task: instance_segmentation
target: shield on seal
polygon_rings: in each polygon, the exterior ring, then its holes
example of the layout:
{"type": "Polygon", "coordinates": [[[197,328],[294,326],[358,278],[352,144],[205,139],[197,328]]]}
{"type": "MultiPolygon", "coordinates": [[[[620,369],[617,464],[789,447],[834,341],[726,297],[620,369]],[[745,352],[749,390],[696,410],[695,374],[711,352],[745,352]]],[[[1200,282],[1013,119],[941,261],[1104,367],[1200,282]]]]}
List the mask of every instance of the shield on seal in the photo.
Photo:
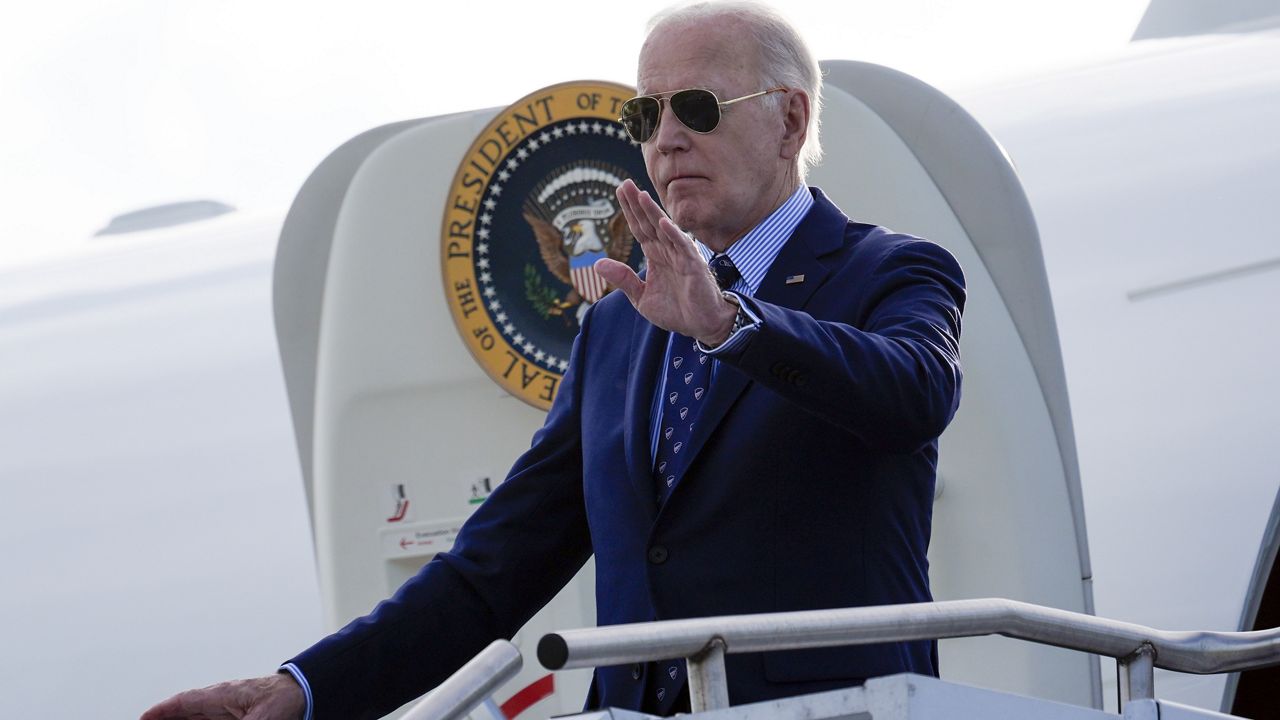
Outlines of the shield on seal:
{"type": "Polygon", "coordinates": [[[582,161],[558,168],[538,186],[525,202],[523,216],[535,233],[545,266],[571,284],[577,297],[566,298],[561,302],[564,309],[581,302],[594,305],[608,290],[607,282],[593,269],[597,260],[608,256],[627,263],[633,244],[633,237],[619,208],[615,207],[614,192],[624,177],[621,170],[599,161],[582,161]]]}

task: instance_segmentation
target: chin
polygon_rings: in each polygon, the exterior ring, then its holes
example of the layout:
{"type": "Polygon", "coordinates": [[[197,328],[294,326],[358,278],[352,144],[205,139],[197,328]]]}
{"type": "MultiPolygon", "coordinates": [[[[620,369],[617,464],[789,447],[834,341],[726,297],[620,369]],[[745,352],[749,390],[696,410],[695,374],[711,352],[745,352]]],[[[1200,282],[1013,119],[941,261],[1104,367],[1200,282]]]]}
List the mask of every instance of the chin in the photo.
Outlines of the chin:
{"type": "Polygon", "coordinates": [[[704,227],[706,218],[701,210],[701,204],[693,199],[675,200],[668,208],[669,215],[675,224],[685,231],[698,236],[700,229],[704,227]]]}

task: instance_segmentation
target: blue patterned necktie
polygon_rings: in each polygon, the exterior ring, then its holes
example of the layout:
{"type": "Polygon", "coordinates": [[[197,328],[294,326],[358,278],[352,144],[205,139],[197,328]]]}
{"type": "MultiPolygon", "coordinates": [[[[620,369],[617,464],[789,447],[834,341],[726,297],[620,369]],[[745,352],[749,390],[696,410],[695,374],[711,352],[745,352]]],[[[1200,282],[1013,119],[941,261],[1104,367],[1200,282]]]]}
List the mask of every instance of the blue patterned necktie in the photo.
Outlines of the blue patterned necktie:
{"type": "MultiPolygon", "coordinates": [[[[712,359],[698,350],[693,339],[680,335],[673,335],[666,365],[665,395],[662,399],[662,410],[654,472],[659,505],[664,504],[686,468],[689,455],[687,448],[695,422],[705,401],[711,377],[712,359]]],[[[722,291],[730,286],[741,276],[727,255],[715,255],[708,263],[722,291]]]]}
{"type": "MultiPolygon", "coordinates": [[[[687,466],[690,454],[687,448],[695,422],[706,399],[714,360],[698,350],[693,339],[673,334],[669,353],[666,359],[665,381],[654,475],[659,506],[665,503],[687,466]]],[[[685,662],[681,659],[648,664],[647,706],[660,715],[667,716],[682,696],[680,691],[684,683],[685,662]]],[[[709,266],[721,290],[727,289],[741,276],[727,255],[716,255],[709,262],[709,266]]]]}

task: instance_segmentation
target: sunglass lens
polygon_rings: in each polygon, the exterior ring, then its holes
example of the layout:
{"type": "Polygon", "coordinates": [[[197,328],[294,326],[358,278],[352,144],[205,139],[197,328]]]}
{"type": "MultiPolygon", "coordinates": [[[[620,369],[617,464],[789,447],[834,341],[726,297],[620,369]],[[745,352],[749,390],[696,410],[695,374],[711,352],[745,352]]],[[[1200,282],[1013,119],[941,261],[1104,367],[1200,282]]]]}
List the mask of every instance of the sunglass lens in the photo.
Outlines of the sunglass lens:
{"type": "Polygon", "coordinates": [[[658,99],[651,97],[636,97],[624,103],[621,109],[621,121],[631,138],[635,141],[641,143],[646,142],[652,135],[656,128],[660,114],[660,105],[658,99]]]}
{"type": "Polygon", "coordinates": [[[715,129],[720,119],[720,109],[716,96],[709,91],[698,89],[692,89],[675,93],[670,99],[672,109],[677,118],[690,129],[700,133],[709,133],[715,129]]]}

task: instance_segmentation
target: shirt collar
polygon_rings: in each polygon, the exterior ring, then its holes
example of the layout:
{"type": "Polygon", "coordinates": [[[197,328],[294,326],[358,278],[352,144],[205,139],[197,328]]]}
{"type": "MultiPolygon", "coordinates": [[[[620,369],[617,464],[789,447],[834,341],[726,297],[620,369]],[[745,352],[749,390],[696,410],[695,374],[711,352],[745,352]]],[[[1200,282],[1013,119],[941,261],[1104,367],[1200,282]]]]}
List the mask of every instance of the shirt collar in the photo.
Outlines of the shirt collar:
{"type": "MultiPolygon", "coordinates": [[[[806,186],[800,185],[787,200],[744,236],[729,247],[726,253],[737,268],[741,276],[728,290],[754,296],[778,253],[814,204],[812,195],[806,186]]],[[[695,245],[705,261],[709,261],[714,253],[700,242],[695,245]]]]}

